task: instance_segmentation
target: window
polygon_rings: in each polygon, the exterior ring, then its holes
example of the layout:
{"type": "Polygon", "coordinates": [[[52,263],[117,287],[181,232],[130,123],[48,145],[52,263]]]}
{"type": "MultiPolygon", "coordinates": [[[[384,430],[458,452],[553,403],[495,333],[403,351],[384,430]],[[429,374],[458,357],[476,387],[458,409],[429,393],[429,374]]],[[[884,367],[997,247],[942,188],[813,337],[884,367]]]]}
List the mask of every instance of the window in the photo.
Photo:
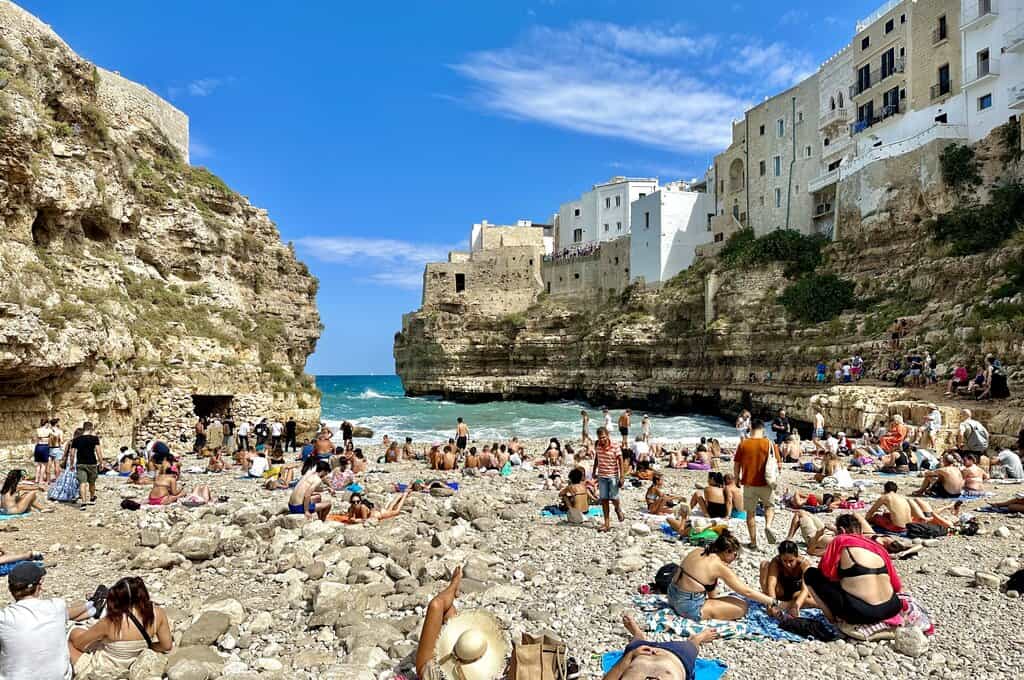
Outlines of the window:
{"type": "Polygon", "coordinates": [[[992,107],[992,94],[986,94],[978,99],[978,110],[984,110],[992,107]]]}
{"type": "Polygon", "coordinates": [[[985,49],[978,52],[976,56],[977,62],[977,75],[979,78],[990,74],[990,65],[991,64],[989,56],[990,54],[988,49],[985,49]]]}
{"type": "Polygon", "coordinates": [[[765,160],[761,160],[760,162],[759,160],[759,173],[761,177],[765,176],[766,172],[766,162],[765,160]]]}
{"type": "Polygon", "coordinates": [[[830,109],[835,111],[836,107],[836,100],[834,96],[830,98],[830,109]]]}
{"type": "Polygon", "coordinates": [[[882,54],[881,65],[881,79],[884,79],[892,75],[895,71],[895,48],[891,48],[882,54]]]}
{"type": "Polygon", "coordinates": [[[861,49],[864,50],[868,49],[870,45],[870,36],[866,36],[862,39],[861,44],[861,49]]]}
{"type": "Polygon", "coordinates": [[[759,128],[759,132],[760,136],[764,136],[765,134],[765,125],[761,124],[759,128]]]}
{"type": "Polygon", "coordinates": [[[806,153],[806,157],[810,158],[812,154],[812,147],[807,145],[805,149],[806,153]]]}
{"type": "Polygon", "coordinates": [[[870,101],[865,104],[858,107],[858,114],[857,121],[869,125],[873,124],[873,101],[870,101]]]}
{"type": "Polygon", "coordinates": [[[615,196],[615,205],[616,207],[620,207],[621,205],[621,197],[619,196],[615,196]]]}
{"type": "Polygon", "coordinates": [[[839,91],[837,100],[838,106],[840,109],[844,107],[844,100],[843,93],[839,91]]]}
{"type": "Polygon", "coordinates": [[[609,231],[609,225],[610,224],[606,223],[602,226],[604,226],[604,231],[607,232],[609,231]]]}
{"type": "Polygon", "coordinates": [[[714,242],[718,243],[724,241],[724,234],[722,233],[717,233],[715,234],[714,235],[714,242]]]}
{"type": "Polygon", "coordinates": [[[640,193],[639,196],[640,200],[641,199],[645,198],[647,194],[645,193],[640,193]]]}
{"type": "Polygon", "coordinates": [[[894,30],[895,20],[891,19],[886,22],[885,27],[885,35],[891,32],[894,30]]]}
{"type": "Polygon", "coordinates": [[[871,75],[870,71],[871,67],[870,64],[866,64],[858,69],[857,87],[855,91],[858,94],[863,92],[871,87],[871,75]]]}
{"type": "Polygon", "coordinates": [[[649,229],[650,227],[650,213],[651,212],[647,211],[644,213],[645,219],[645,228],[649,229]]]}
{"type": "Polygon", "coordinates": [[[800,185],[798,184],[796,184],[794,188],[796,193],[799,193],[800,189],[800,185]]]}
{"type": "Polygon", "coordinates": [[[775,190],[775,208],[781,208],[782,201],[781,198],[781,189],[777,188],[775,190]]]}
{"type": "Polygon", "coordinates": [[[946,16],[944,14],[938,18],[938,25],[935,34],[935,42],[939,42],[948,38],[948,25],[946,16]]]}
{"type": "Polygon", "coordinates": [[[724,193],[724,180],[720,180],[719,187],[719,191],[720,193],[724,193]]]}
{"type": "Polygon", "coordinates": [[[780,138],[785,136],[785,120],[780,118],[777,122],[777,131],[780,138]]]}
{"type": "Polygon", "coordinates": [[[827,137],[825,137],[823,141],[823,145],[824,147],[828,147],[830,144],[830,139],[827,137]]]}
{"type": "Polygon", "coordinates": [[[621,221],[616,223],[617,225],[617,231],[621,231],[622,229],[622,223],[621,221]]]}
{"type": "Polygon", "coordinates": [[[781,156],[776,155],[773,159],[774,176],[778,177],[781,176],[781,156]]]}
{"type": "Polygon", "coordinates": [[[583,230],[580,228],[578,228],[573,231],[573,243],[581,243],[583,235],[583,230]]]}
{"type": "Polygon", "coordinates": [[[888,116],[893,115],[899,112],[899,88],[893,88],[883,93],[883,116],[888,116]]]}
{"type": "Polygon", "coordinates": [[[906,16],[905,14],[901,14],[900,21],[901,24],[905,24],[906,22],[906,16]]]}
{"type": "Polygon", "coordinates": [[[616,256],[614,259],[614,264],[617,265],[619,264],[619,258],[616,256]]]}
{"type": "Polygon", "coordinates": [[[611,201],[610,197],[606,197],[605,200],[605,206],[606,208],[610,208],[611,206],[611,201]]]}
{"type": "Polygon", "coordinates": [[[938,94],[943,95],[947,94],[951,91],[950,68],[949,64],[944,65],[939,67],[938,72],[938,94]]]}
{"type": "Polygon", "coordinates": [[[764,207],[765,203],[765,199],[764,195],[761,195],[760,198],[760,206],[763,207],[764,207]]]}
{"type": "Polygon", "coordinates": [[[578,273],[574,273],[574,279],[578,280],[580,278],[580,274],[578,273]]]}
{"type": "Polygon", "coordinates": [[[802,122],[803,120],[803,112],[801,111],[800,110],[797,114],[797,122],[802,122]]]}
{"type": "Polygon", "coordinates": [[[841,160],[837,160],[830,164],[829,163],[828,170],[829,172],[833,171],[840,167],[841,163],[841,160]]]}
{"type": "Polygon", "coordinates": [[[455,284],[456,294],[464,291],[466,287],[466,281],[464,273],[455,273],[455,284]]]}
{"type": "Polygon", "coordinates": [[[575,210],[574,208],[574,216],[576,217],[580,217],[581,213],[581,212],[580,208],[576,208],[575,210]]]}

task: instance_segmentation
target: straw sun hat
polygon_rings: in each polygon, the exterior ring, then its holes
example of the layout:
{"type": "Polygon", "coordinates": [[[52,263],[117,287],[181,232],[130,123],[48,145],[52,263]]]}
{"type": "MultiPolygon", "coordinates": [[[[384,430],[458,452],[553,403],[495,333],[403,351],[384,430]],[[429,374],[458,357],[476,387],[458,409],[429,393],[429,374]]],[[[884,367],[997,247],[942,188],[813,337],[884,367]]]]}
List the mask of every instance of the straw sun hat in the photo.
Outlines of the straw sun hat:
{"type": "Polygon", "coordinates": [[[506,664],[507,646],[498,621],[494,616],[483,610],[476,610],[461,613],[449,620],[442,629],[435,647],[435,657],[445,677],[454,680],[494,680],[502,674],[506,664]]]}

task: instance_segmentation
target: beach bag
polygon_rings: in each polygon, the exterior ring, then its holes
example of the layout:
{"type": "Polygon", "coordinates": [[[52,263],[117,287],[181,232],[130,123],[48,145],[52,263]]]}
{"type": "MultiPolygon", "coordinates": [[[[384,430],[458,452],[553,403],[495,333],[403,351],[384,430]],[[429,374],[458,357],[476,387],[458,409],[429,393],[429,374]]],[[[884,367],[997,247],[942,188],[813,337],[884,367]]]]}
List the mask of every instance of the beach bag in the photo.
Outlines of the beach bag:
{"type": "Polygon", "coordinates": [[[672,582],[677,569],[677,563],[667,563],[660,568],[657,572],[654,581],[655,591],[662,594],[667,594],[669,587],[672,582]]]}
{"type": "Polygon", "coordinates": [[[947,529],[933,524],[917,523],[910,523],[906,525],[906,534],[908,538],[919,538],[923,539],[938,538],[947,535],[947,529]]]}
{"type": "Polygon", "coordinates": [[[767,486],[773,488],[777,485],[780,473],[779,468],[779,462],[776,453],[774,443],[769,441],[769,450],[764,469],[764,474],[767,486]]]}
{"type": "Polygon", "coordinates": [[[1019,592],[1017,593],[1024,591],[1024,568],[1011,575],[1005,586],[1005,590],[1009,591],[1013,590],[1019,592]]]}
{"type": "Polygon", "coordinates": [[[520,644],[515,644],[509,666],[508,680],[567,680],[567,649],[563,642],[549,636],[535,637],[523,632],[520,644]]]}
{"type": "Polygon", "coordinates": [[[49,500],[57,502],[74,502],[78,500],[79,496],[79,482],[77,478],[77,468],[73,460],[69,460],[69,464],[53,483],[48,491],[47,496],[49,500]]]}

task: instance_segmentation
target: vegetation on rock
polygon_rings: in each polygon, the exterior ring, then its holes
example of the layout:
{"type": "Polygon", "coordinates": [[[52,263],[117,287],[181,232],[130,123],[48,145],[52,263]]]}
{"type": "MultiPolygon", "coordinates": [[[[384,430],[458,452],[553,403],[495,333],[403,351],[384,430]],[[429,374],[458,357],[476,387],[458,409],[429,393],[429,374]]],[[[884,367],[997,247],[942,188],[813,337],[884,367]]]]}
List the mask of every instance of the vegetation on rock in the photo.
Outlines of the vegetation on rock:
{"type": "Polygon", "coordinates": [[[961,256],[983,252],[999,246],[1021,228],[1024,217],[1024,184],[1009,182],[992,189],[989,203],[983,204],[969,203],[957,206],[952,210],[936,217],[928,226],[936,241],[950,245],[950,255],[961,256]]]}
{"type": "Polygon", "coordinates": [[[833,274],[818,274],[812,273],[804,276],[787,287],[779,298],[779,301],[793,318],[810,323],[819,323],[833,319],[854,303],[854,284],[833,274]]]}
{"type": "Polygon", "coordinates": [[[817,234],[808,236],[794,230],[782,229],[771,232],[761,237],[755,237],[752,229],[747,228],[734,233],[727,242],[720,255],[721,261],[728,267],[757,267],[776,262],[784,265],[784,273],[789,278],[795,278],[801,274],[812,271],[822,262],[822,249],[828,242],[824,236],[817,234]]]}

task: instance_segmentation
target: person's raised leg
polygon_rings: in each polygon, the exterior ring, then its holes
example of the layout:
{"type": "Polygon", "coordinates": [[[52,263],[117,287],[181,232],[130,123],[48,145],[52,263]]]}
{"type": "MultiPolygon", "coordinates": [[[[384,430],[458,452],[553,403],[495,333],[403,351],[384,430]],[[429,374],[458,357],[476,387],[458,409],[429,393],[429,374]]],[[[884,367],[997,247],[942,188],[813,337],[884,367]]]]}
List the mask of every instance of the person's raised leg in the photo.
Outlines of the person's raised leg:
{"type": "Polygon", "coordinates": [[[331,509],[332,505],[331,501],[322,501],[316,503],[316,513],[321,521],[326,521],[331,509]]]}
{"type": "Polygon", "coordinates": [[[710,619],[731,621],[743,618],[746,614],[748,609],[748,605],[746,601],[736,597],[726,596],[728,597],[709,598],[704,604],[701,610],[701,616],[702,620],[706,620],[710,619]]]}
{"type": "Polygon", "coordinates": [[[442,627],[445,622],[456,615],[455,600],[459,593],[462,575],[462,567],[458,565],[453,572],[449,585],[429,602],[420,635],[416,654],[415,663],[416,670],[419,677],[424,677],[424,670],[426,666],[433,658],[436,644],[442,627]]]}
{"type": "Polygon", "coordinates": [[[702,495],[695,492],[691,500],[691,507],[698,506],[705,517],[710,517],[708,509],[706,500],[702,495]]]}

